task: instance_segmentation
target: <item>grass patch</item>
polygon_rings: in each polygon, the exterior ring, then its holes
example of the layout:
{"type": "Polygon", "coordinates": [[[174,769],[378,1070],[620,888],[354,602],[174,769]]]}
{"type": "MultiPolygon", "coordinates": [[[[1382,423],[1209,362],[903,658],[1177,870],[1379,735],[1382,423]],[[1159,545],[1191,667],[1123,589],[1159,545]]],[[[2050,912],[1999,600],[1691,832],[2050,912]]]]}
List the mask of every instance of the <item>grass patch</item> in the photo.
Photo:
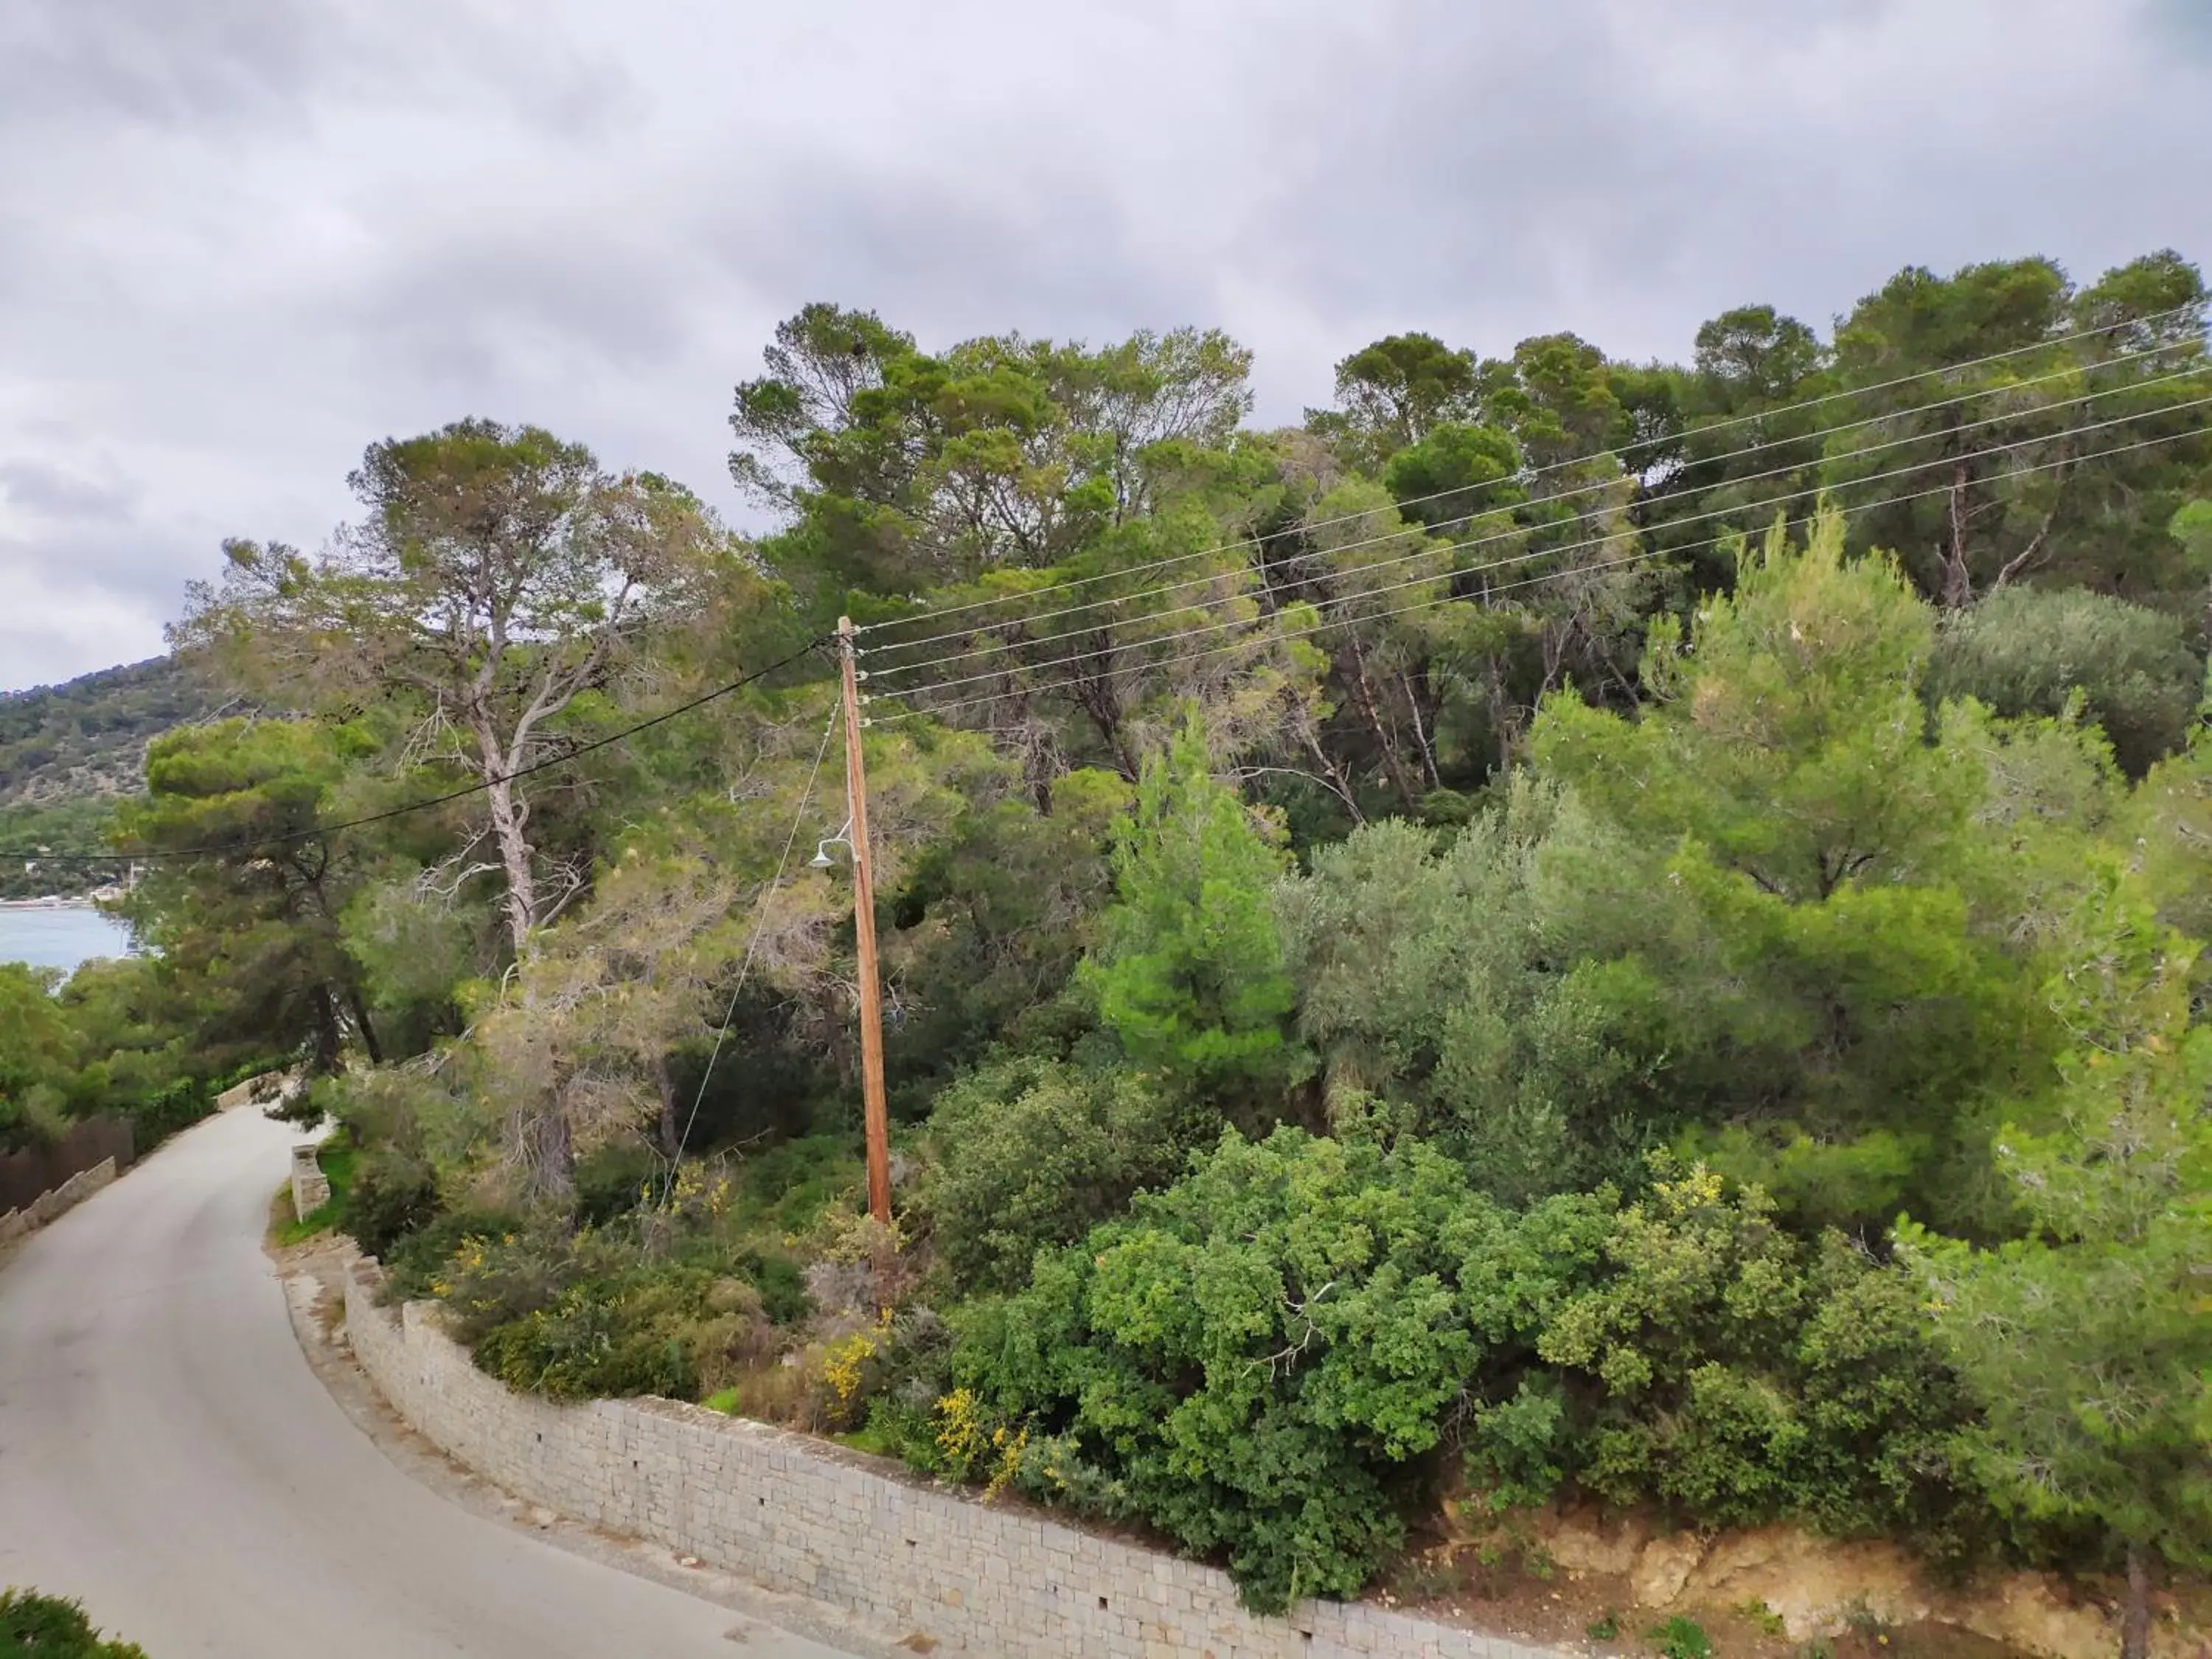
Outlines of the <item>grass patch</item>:
{"type": "Polygon", "coordinates": [[[702,1403],[707,1408],[727,1415],[736,1414],[738,1407],[739,1396],[738,1390],[733,1386],[720,1390],[707,1397],[702,1403]]]}
{"type": "Polygon", "coordinates": [[[1762,1600],[1754,1598],[1739,1604],[1735,1610],[1742,1618],[1768,1635],[1781,1635],[1786,1631],[1786,1621],[1762,1600]]]}
{"type": "Polygon", "coordinates": [[[360,1151],[349,1140],[335,1135],[321,1145],[317,1161],[331,1187],[331,1199],[304,1218],[293,1216],[289,1181],[280,1188],[271,1205],[271,1241],[280,1248],[300,1244],[336,1228],[352,1181],[360,1151]]]}
{"type": "Polygon", "coordinates": [[[849,1431],[830,1433],[827,1437],[846,1447],[874,1455],[896,1458],[900,1454],[898,1443],[885,1431],[872,1422],[849,1431]]]}
{"type": "Polygon", "coordinates": [[[732,1234],[788,1247],[813,1228],[831,1204],[860,1190],[865,1182],[865,1162],[857,1139],[847,1134],[823,1134],[793,1139],[744,1158],[738,1167],[728,1222],[732,1234]]]}

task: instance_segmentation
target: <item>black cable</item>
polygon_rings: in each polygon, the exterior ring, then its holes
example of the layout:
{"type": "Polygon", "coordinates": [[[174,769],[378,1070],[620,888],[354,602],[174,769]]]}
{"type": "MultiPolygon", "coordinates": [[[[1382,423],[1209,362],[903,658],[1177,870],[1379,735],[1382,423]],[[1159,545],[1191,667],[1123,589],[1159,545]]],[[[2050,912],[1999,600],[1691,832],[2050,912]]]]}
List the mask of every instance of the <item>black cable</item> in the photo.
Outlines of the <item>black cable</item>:
{"type": "Polygon", "coordinates": [[[465,787],[338,823],[317,825],[279,836],[249,838],[189,848],[157,850],[132,854],[60,854],[23,848],[0,848],[0,859],[77,863],[136,863],[214,856],[283,845],[359,828],[447,804],[573,761],[584,755],[627,739],[718,700],[798,661],[836,637],[825,635],[814,638],[793,653],[673,708],[507,774],[485,778],[465,787]]]}

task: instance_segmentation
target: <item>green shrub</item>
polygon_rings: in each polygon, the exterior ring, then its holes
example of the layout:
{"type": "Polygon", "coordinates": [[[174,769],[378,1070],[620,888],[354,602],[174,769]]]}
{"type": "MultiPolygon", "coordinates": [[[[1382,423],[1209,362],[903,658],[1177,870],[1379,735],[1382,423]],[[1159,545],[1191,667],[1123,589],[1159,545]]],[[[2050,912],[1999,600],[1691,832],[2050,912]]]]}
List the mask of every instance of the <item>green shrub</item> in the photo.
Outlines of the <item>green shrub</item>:
{"type": "Polygon", "coordinates": [[[1746,1527],[1788,1519],[1837,1534],[1892,1534],[1939,1558],[1958,1559],[1988,1536],[1988,1507],[1957,1472],[1949,1448],[1973,1406],[1929,1340],[1906,1279],[1833,1232],[1811,1248],[1774,1224],[1771,1205],[1756,1187],[1732,1190],[1718,1174],[1660,1161],[1651,1193],[1612,1218],[1601,1267],[1555,1306],[1536,1345],[1536,1367],[1512,1398],[1471,1413],[1466,1449],[1471,1477],[1510,1503],[1536,1501],[1563,1480],[1613,1504],[1655,1503],[1686,1523],[1746,1527]]]}
{"type": "Polygon", "coordinates": [[[0,1659],[147,1659],[143,1648],[119,1639],[103,1639],[78,1602],[10,1588],[0,1591],[0,1659]]]}
{"type": "Polygon", "coordinates": [[[2087,589],[2044,590],[2008,586],[1947,620],[1928,671],[1926,685],[1930,699],[1972,695],[2004,715],[2057,715],[2076,690],[2112,744],[2116,757],[2130,775],[2140,776],[2154,760],[2180,746],[2201,690],[2202,673],[2180,618],[2087,589]]]}
{"type": "Polygon", "coordinates": [[[526,1224],[513,1212],[477,1207],[447,1212],[428,1221],[418,1230],[396,1240],[381,1261],[386,1273],[387,1295],[394,1301],[419,1300],[439,1293],[433,1287],[441,1281],[456,1254],[468,1239],[494,1239],[519,1232],[526,1224]]]}
{"type": "Polygon", "coordinates": [[[1403,1514],[1431,1496],[1428,1476],[1449,1416],[1487,1365],[1526,1352],[1550,1301],[1601,1237],[1603,1211],[1557,1200],[1525,1228],[1470,1190],[1462,1170],[1420,1141],[1328,1140],[1285,1127],[1257,1146],[1230,1138],[1167,1192],[1139,1197],[1129,1218],[1100,1225],[1080,1246],[1039,1256],[1030,1288],[1010,1300],[975,1304],[960,1314],[953,1379],[973,1395],[978,1427],[1009,1428],[1024,1446],[1011,1476],[1027,1491],[1111,1517],[1145,1520],[1197,1553],[1224,1558],[1251,1606],[1277,1611],[1301,1595],[1355,1595],[1403,1538],[1403,1514]]]}
{"type": "Polygon", "coordinates": [[[338,1224],[369,1255],[381,1259],[402,1239],[436,1218],[442,1206],[434,1170],[425,1161],[395,1148],[380,1147],[362,1152],[356,1158],[349,1186],[338,1202],[338,1224]]]}
{"type": "Polygon", "coordinates": [[[142,1157],[159,1143],[203,1120],[214,1110],[214,1097],[206,1084],[198,1079],[180,1077],[129,1104],[125,1109],[134,1125],[134,1139],[137,1155],[142,1157]]]}
{"type": "Polygon", "coordinates": [[[691,1401],[720,1390],[732,1373],[772,1352],[773,1340],[758,1292],[741,1279],[716,1276],[707,1269],[662,1265],[571,1285],[546,1305],[485,1332],[474,1346],[477,1364],[513,1388],[565,1400],[647,1395],[691,1401]]]}
{"type": "Polygon", "coordinates": [[[1206,1123],[1206,1115],[1172,1103],[1157,1090],[1127,1071],[1091,1071],[1055,1060],[1023,1059],[989,1066],[946,1089],[939,1097],[932,1118],[933,1158],[921,1182],[921,1200],[939,1257],[960,1289],[1009,1291],[1021,1285],[1039,1248],[1072,1243],[1098,1223],[1121,1211],[1137,1189],[1172,1182],[1206,1123]]]}
{"type": "Polygon", "coordinates": [[[444,1216],[401,1243],[392,1264],[394,1294],[433,1296],[447,1304],[455,1338],[471,1348],[480,1367],[517,1389],[565,1399],[656,1395],[687,1401],[715,1393],[775,1352],[781,1340],[778,1327],[805,1317],[811,1305],[795,1264],[779,1255],[746,1249],[726,1254],[702,1242],[690,1254],[670,1258],[648,1249],[635,1232],[569,1231],[561,1224],[477,1212],[444,1216]]]}
{"type": "Polygon", "coordinates": [[[1713,1647],[1708,1634],[1696,1620],[1682,1615],[1675,1615],[1647,1631],[1646,1636],[1656,1646],[1662,1659],[1712,1659],[1713,1647]]]}
{"type": "Polygon", "coordinates": [[[747,1249],[726,1258],[726,1269],[751,1285],[760,1297],[764,1315],[771,1322],[781,1326],[795,1325],[813,1313],[813,1304],[800,1266],[787,1255],[747,1249]]]}
{"type": "Polygon", "coordinates": [[[455,1339],[473,1348],[494,1330],[552,1307],[571,1287],[597,1278],[612,1277],[634,1263],[613,1240],[572,1233],[556,1219],[538,1217],[506,1233],[465,1235],[428,1279],[428,1293],[447,1304],[455,1339]]]}
{"type": "Polygon", "coordinates": [[[1064,1250],[1040,1252],[1027,1290],[957,1310],[952,1360],[928,1386],[891,1389],[878,1426],[912,1463],[956,1478],[1010,1480],[1037,1498],[1156,1527],[1193,1552],[1224,1559],[1255,1607],[1279,1608],[1300,1594],[1353,1595],[1401,1540],[1404,1518],[1432,1504],[1448,1434],[1457,1439],[1470,1480],[1496,1505],[1533,1504],[1568,1486],[1620,1504],[1651,1504],[1698,1526],[1747,1526],[1789,1519],[1839,1534],[1886,1532],[1954,1559],[1987,1536],[1987,1505],[1955,1473],[1948,1449],[1973,1407],[1926,1337],[1905,1278],[1835,1234],[1810,1247],[1776,1225],[1764,1194],[1660,1158],[1649,1195],[1625,1206],[1612,1192],[1553,1197],[1516,1214],[1473,1192],[1464,1169],[1417,1138],[1320,1139],[1286,1127],[1257,1146],[1230,1137],[1182,1180],[1064,1250]]]}
{"type": "Polygon", "coordinates": [[[632,1141],[609,1144],[579,1160],[574,1174],[575,1215],[580,1225],[605,1226],[666,1191],[665,1165],[650,1149],[632,1141]]]}
{"type": "Polygon", "coordinates": [[[821,1134],[792,1139],[744,1158],[737,1173],[727,1220],[733,1233],[784,1238],[806,1233],[834,1203],[860,1190],[865,1169],[857,1136],[841,1134],[821,1134]]]}

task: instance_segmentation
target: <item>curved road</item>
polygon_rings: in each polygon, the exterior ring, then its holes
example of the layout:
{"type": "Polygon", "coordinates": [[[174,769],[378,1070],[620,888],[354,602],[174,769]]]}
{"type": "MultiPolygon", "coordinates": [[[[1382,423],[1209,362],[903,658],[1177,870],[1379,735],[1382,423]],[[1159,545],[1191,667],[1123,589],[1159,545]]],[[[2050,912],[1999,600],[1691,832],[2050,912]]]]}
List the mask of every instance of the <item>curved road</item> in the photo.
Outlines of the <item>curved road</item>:
{"type": "Polygon", "coordinates": [[[353,1425],[309,1370],[291,1332],[283,1289],[259,1245],[270,1194],[283,1176],[295,1132],[248,1108],[204,1122],[33,1238],[0,1272],[0,1581],[83,1598],[95,1622],[143,1644],[153,1659],[221,1655],[223,1659],[597,1659],[652,1655],[652,1659],[842,1659],[830,1650],[470,1513],[405,1476],[353,1425]]]}

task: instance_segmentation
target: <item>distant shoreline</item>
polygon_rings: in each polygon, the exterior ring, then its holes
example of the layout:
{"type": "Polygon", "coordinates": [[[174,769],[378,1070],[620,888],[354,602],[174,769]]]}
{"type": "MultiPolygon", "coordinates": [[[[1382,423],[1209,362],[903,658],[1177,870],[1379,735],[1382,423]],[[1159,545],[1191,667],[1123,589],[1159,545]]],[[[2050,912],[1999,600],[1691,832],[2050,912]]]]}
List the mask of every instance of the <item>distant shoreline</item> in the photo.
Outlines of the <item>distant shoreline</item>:
{"type": "Polygon", "coordinates": [[[95,903],[88,898],[57,896],[21,899],[0,899],[0,910],[96,910],[95,903]]]}

